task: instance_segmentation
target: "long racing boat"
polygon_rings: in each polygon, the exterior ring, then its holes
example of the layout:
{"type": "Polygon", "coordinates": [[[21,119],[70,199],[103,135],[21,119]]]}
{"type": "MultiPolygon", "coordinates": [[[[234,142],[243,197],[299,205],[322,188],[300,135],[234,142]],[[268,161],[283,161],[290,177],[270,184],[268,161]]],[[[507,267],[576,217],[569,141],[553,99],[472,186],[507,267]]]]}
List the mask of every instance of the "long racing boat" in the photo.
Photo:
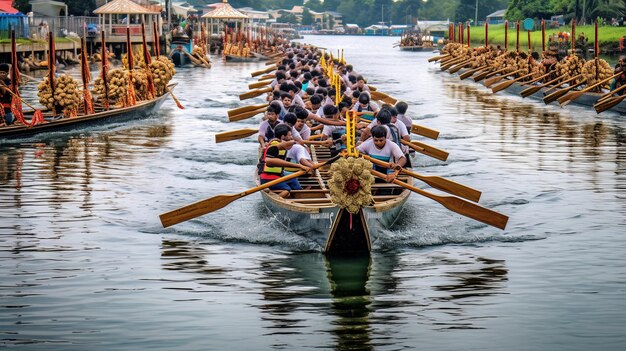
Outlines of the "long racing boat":
{"type": "MultiPolygon", "coordinates": [[[[139,101],[135,105],[105,110],[101,108],[92,114],[84,115],[79,115],[75,117],[52,120],[31,126],[27,126],[20,124],[0,127],[0,140],[9,139],[21,138],[41,133],[53,131],[74,129],[78,127],[100,123],[106,123],[114,121],[118,122],[131,119],[146,117],[153,111],[158,110],[170,93],[166,91],[166,93],[151,100],[139,101]]],[[[171,84],[168,86],[169,90],[174,88],[176,84],[171,84]]],[[[25,119],[30,120],[30,118],[25,116],[25,119]]]]}

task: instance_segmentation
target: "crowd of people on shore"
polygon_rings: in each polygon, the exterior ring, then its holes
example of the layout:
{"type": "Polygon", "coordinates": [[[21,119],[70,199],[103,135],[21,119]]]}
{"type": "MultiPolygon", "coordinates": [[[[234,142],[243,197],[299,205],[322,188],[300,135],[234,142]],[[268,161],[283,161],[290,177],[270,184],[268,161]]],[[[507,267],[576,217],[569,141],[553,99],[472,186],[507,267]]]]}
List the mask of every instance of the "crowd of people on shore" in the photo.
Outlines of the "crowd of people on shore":
{"type": "MultiPolygon", "coordinates": [[[[346,149],[346,114],[349,110],[359,112],[363,122],[357,125],[358,140],[357,148],[360,152],[382,161],[389,163],[389,169],[375,166],[378,170],[387,175],[387,181],[394,181],[396,174],[393,170],[396,166],[410,166],[409,150],[400,140],[410,140],[411,118],[405,115],[409,106],[404,102],[398,102],[394,105],[384,104],[380,106],[372,99],[369,87],[364,77],[356,72],[351,65],[323,54],[317,48],[285,45],[285,58],[280,61],[275,72],[275,77],[271,83],[272,91],[267,94],[268,107],[259,128],[258,141],[261,152],[258,167],[259,177],[262,184],[279,178],[289,172],[301,170],[310,171],[313,165],[310,154],[305,146],[307,140],[312,138],[324,140],[333,157],[346,149]],[[333,65],[332,71],[340,75],[340,85],[331,83],[328,76],[329,66],[333,65]],[[340,92],[336,91],[338,85],[340,92]]],[[[270,190],[280,191],[279,196],[288,197],[290,191],[303,189],[296,178],[270,187],[270,190]]]]}

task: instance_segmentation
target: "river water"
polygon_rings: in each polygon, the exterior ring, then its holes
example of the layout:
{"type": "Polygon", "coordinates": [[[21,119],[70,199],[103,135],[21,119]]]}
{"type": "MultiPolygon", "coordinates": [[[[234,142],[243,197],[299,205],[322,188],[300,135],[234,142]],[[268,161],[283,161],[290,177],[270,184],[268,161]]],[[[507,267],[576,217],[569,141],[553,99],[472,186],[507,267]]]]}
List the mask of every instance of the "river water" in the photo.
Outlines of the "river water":
{"type": "Polygon", "coordinates": [[[409,103],[409,113],[418,123],[442,131],[437,141],[421,140],[451,153],[446,163],[419,155],[413,162],[420,173],[444,176],[484,191],[480,204],[511,216],[506,230],[501,231],[460,216],[419,195],[411,195],[397,225],[374,238],[372,257],[365,259],[328,260],[320,253],[324,238],[301,237],[290,233],[267,212],[258,194],[245,197],[212,214],[163,230],[158,214],[221,193],[237,193],[251,187],[256,153],[254,137],[216,145],[214,132],[259,125],[258,118],[227,124],[226,110],[262,100],[239,101],[237,96],[254,80],[248,73],[265,67],[263,63],[227,64],[215,56],[213,69],[180,69],[174,80],[180,83],[174,92],[186,109],[180,111],[170,99],[154,117],[122,124],[91,127],[67,133],[52,133],[12,142],[0,141],[0,345],[27,350],[297,350],[305,349],[328,350],[623,350],[626,346],[626,120],[617,114],[594,112],[571,104],[563,109],[501,93],[494,95],[482,86],[442,72],[426,59],[435,54],[404,52],[391,48],[397,38],[307,36],[303,41],[334,50],[344,47],[346,58],[380,90],[409,103]]]}

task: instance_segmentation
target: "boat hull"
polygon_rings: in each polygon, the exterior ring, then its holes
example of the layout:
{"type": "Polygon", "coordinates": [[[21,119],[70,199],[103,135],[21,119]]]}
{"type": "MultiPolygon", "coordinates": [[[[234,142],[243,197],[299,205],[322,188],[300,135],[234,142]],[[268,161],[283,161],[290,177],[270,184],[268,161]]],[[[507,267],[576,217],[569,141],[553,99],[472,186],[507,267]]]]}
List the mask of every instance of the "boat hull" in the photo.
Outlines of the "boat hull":
{"type": "MultiPolygon", "coordinates": [[[[0,128],[0,139],[12,139],[30,136],[46,132],[75,129],[83,126],[109,123],[114,122],[122,122],[127,120],[145,117],[160,107],[166,99],[169,94],[169,92],[152,100],[146,101],[139,101],[136,105],[122,108],[99,112],[89,115],[84,115],[71,118],[64,118],[29,127],[21,125],[14,125],[0,128]]],[[[170,90],[174,88],[175,84],[169,86],[170,90]]]]}

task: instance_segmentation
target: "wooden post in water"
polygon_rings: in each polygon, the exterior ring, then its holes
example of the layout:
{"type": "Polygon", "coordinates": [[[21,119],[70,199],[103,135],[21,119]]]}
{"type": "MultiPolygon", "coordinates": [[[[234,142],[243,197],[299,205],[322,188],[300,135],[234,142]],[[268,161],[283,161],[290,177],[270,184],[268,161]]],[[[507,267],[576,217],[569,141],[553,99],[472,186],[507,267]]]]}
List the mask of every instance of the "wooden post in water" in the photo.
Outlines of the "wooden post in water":
{"type": "Polygon", "coordinates": [[[519,52],[519,43],[520,27],[520,23],[518,20],[516,23],[516,52],[520,53],[519,52]]]}
{"type": "Polygon", "coordinates": [[[541,25],[542,31],[542,53],[546,50],[545,43],[545,20],[542,19],[541,25]]]}
{"type": "Polygon", "coordinates": [[[468,20],[467,25],[467,41],[468,47],[471,47],[470,36],[470,24],[468,20]]]}
{"type": "Polygon", "coordinates": [[[572,21],[572,25],[571,42],[571,46],[572,54],[576,55],[575,54],[575,50],[576,34],[576,19],[573,19],[572,21]]]}
{"type": "Polygon", "coordinates": [[[489,22],[485,21],[485,47],[488,47],[488,23],[489,22]]]}
{"type": "Polygon", "coordinates": [[[504,27],[505,29],[505,51],[508,51],[508,20],[506,20],[505,23],[504,27]]]}
{"type": "Polygon", "coordinates": [[[530,53],[531,50],[531,31],[529,30],[527,31],[528,43],[528,49],[530,53]]]}
{"type": "Polygon", "coordinates": [[[599,58],[598,60],[599,53],[599,49],[598,28],[598,23],[596,19],[594,27],[595,34],[594,45],[595,67],[595,73],[596,81],[600,80],[599,79],[599,58]]]}

